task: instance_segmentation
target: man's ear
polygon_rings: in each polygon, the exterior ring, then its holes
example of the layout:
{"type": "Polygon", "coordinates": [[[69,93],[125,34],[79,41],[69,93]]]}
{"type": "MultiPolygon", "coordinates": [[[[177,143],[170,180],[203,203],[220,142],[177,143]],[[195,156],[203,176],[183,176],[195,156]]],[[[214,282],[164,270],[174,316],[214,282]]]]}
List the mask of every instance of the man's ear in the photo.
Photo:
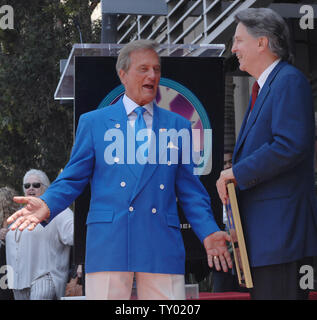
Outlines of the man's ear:
{"type": "Polygon", "coordinates": [[[120,69],[119,72],[119,77],[122,84],[124,84],[124,81],[126,72],[122,69],[120,69]]]}
{"type": "Polygon", "coordinates": [[[263,36],[261,37],[259,37],[258,40],[258,47],[263,50],[263,49],[267,49],[269,45],[269,41],[267,37],[263,36]]]}

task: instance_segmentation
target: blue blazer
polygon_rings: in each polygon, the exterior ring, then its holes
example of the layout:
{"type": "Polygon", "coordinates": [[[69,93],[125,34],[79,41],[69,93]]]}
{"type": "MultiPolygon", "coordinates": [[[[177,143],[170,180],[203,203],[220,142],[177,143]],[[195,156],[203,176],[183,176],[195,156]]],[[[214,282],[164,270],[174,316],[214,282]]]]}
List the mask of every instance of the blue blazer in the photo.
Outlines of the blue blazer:
{"type": "Polygon", "coordinates": [[[151,145],[156,151],[156,159],[155,163],[145,165],[141,178],[136,177],[133,164],[128,164],[127,146],[128,142],[127,122],[128,118],[121,98],[116,104],[84,114],[80,117],[75,142],[70,159],[64,170],[41,198],[46,202],[51,212],[50,219],[71,204],[89,182],[91,186],[91,199],[87,222],[86,257],[86,269],[87,273],[102,271],[128,271],[158,273],[183,274],[185,266],[185,252],[181,233],[177,207],[178,201],[193,229],[201,241],[209,234],[219,230],[211,212],[209,196],[198,177],[193,175],[193,162],[182,164],[182,152],[185,147],[181,142],[177,147],[179,159],[178,164],[165,161],[161,164],[158,157],[162,156],[158,139],[160,130],[183,129],[191,130],[191,123],[183,117],[154,105],[152,129],[157,139],[151,139],[151,145]],[[117,161],[110,165],[105,159],[114,141],[107,138],[105,133],[112,129],[120,131],[124,140],[124,152],[116,154],[117,161]]]}
{"type": "Polygon", "coordinates": [[[304,75],[298,70],[285,62],[280,62],[270,74],[259,94],[249,118],[250,104],[241,128],[236,144],[233,157],[233,172],[236,178],[238,186],[238,199],[245,237],[251,266],[262,266],[290,262],[308,256],[313,256],[317,254],[317,215],[316,198],[314,188],[314,140],[315,132],[313,102],[311,88],[304,75]]]}

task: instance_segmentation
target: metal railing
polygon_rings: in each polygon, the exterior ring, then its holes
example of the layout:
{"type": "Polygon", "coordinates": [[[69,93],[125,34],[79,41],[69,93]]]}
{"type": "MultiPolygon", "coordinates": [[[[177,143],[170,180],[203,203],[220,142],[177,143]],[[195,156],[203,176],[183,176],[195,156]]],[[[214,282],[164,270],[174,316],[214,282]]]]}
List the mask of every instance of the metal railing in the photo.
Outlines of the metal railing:
{"type": "Polygon", "coordinates": [[[126,43],[132,40],[143,38],[148,39],[154,39],[160,43],[177,44],[198,44],[225,43],[232,36],[224,33],[234,22],[233,15],[238,10],[254,6],[268,6],[273,1],[265,0],[235,0],[231,1],[211,0],[166,0],[168,8],[168,12],[167,16],[118,15],[118,21],[119,21],[117,30],[118,34],[118,43],[126,43]]]}

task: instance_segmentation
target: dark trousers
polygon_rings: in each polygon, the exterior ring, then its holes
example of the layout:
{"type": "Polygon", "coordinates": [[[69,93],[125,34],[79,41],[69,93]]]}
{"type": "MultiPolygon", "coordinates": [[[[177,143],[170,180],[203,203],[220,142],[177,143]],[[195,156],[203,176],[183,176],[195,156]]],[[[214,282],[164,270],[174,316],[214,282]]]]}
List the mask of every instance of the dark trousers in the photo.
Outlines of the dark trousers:
{"type": "Polygon", "coordinates": [[[248,292],[248,289],[245,288],[240,286],[239,284],[237,275],[232,273],[231,269],[228,272],[218,271],[214,269],[212,272],[213,288],[212,292],[248,292]]]}
{"type": "Polygon", "coordinates": [[[312,266],[313,262],[311,258],[306,258],[301,260],[288,263],[258,267],[251,267],[252,278],[254,287],[250,290],[251,300],[308,300],[309,290],[302,290],[300,287],[300,279],[302,275],[299,271],[302,265],[308,265],[312,266]]]}

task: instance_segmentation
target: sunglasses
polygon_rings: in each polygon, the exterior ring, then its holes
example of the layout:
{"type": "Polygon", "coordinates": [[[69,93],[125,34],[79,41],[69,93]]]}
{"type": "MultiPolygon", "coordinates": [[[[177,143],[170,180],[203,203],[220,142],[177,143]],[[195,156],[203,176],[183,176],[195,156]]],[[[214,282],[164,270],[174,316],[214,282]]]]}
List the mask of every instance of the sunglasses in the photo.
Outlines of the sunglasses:
{"type": "Polygon", "coordinates": [[[41,187],[42,183],[38,183],[40,182],[36,183],[26,183],[22,186],[24,186],[24,189],[29,189],[31,186],[32,184],[32,187],[37,189],[41,187]]]}

